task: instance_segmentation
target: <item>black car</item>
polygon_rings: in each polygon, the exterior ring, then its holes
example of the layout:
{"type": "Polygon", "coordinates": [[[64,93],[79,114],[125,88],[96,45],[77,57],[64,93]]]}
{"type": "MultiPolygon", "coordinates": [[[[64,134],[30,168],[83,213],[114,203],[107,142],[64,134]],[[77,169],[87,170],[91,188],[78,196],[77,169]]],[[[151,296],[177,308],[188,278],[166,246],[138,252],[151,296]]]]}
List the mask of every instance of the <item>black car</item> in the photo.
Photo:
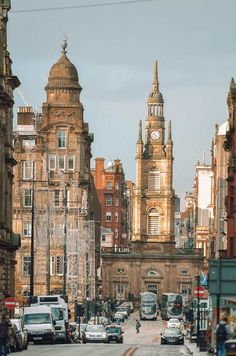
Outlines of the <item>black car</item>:
{"type": "Polygon", "coordinates": [[[161,334],[161,344],[177,344],[183,345],[184,343],[184,336],[180,329],[178,328],[166,328],[161,334]]]}
{"type": "Polygon", "coordinates": [[[123,332],[120,326],[116,325],[112,326],[108,326],[107,325],[106,330],[108,337],[108,343],[113,342],[119,343],[123,343],[123,332]]]}

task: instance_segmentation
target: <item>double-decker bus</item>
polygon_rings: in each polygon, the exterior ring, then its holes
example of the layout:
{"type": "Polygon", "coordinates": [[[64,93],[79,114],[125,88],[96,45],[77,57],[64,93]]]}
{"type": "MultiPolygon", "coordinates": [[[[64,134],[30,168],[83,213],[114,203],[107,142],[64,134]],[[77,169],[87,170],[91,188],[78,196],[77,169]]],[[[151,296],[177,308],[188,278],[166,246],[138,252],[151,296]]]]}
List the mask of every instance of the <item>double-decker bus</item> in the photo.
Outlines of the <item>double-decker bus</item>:
{"type": "Polygon", "coordinates": [[[147,319],[148,320],[155,320],[157,319],[158,311],[157,296],[155,293],[151,292],[144,292],[140,293],[141,298],[140,307],[140,319],[143,320],[147,319]]]}
{"type": "Polygon", "coordinates": [[[163,320],[168,320],[172,318],[178,319],[181,320],[183,319],[183,298],[181,294],[175,293],[163,293],[161,297],[161,316],[163,320]]]}

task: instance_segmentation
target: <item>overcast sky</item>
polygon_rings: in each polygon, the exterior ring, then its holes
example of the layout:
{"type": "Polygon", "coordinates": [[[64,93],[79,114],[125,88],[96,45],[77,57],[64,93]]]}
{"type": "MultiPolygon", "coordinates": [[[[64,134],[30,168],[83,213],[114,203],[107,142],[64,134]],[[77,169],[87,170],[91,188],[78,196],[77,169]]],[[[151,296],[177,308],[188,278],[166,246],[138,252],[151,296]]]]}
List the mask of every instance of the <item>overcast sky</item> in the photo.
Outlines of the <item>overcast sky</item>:
{"type": "MultiPolygon", "coordinates": [[[[135,153],[139,119],[145,121],[148,95],[151,89],[154,61],[158,59],[160,88],[165,101],[165,120],[172,120],[174,148],[174,188],[181,197],[193,188],[194,167],[198,158],[202,160],[204,150],[210,163],[210,147],[214,132],[215,123],[223,123],[227,118],[227,110],[226,99],[231,77],[236,75],[236,0],[155,0],[116,5],[83,7],[53,11],[17,12],[24,10],[111,3],[118,0],[12,0],[12,9],[9,14],[8,33],[8,46],[13,62],[13,72],[21,81],[21,90],[29,104],[36,108],[41,106],[45,99],[44,88],[50,68],[60,57],[60,44],[65,35],[68,40],[68,57],[77,68],[82,88],[81,101],[85,108],[85,121],[89,123],[90,131],[94,133],[95,140],[92,146],[93,157],[92,162],[93,167],[95,157],[104,157],[108,162],[119,157],[123,164],[126,178],[135,180],[135,153]]],[[[25,105],[16,90],[15,95],[16,107],[25,105]]]]}

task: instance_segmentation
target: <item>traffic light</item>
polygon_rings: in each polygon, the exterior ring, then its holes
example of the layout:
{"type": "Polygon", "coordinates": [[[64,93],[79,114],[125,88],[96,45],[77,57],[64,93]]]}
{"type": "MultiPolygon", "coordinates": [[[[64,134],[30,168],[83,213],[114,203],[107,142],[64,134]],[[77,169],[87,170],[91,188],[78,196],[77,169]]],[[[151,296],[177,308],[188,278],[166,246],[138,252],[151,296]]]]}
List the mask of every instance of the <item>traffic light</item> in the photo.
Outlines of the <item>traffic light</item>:
{"type": "Polygon", "coordinates": [[[80,317],[84,315],[85,309],[83,305],[79,304],[77,304],[76,307],[76,311],[77,317],[80,316],[80,317]]]}

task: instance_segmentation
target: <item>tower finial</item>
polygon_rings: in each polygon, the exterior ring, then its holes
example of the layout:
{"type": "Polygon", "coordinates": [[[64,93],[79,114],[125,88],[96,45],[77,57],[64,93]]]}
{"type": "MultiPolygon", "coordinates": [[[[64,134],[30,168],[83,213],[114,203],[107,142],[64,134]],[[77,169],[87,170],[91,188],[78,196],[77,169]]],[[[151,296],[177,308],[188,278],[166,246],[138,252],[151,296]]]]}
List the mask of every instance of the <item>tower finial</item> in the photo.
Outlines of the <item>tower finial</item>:
{"type": "Polygon", "coordinates": [[[158,64],[157,59],[154,64],[154,72],[153,85],[153,89],[155,90],[159,90],[158,74],[158,64]]]}
{"type": "Polygon", "coordinates": [[[68,53],[67,52],[66,49],[68,45],[67,40],[68,39],[64,38],[61,44],[62,52],[64,54],[68,53]]]}
{"type": "Polygon", "coordinates": [[[172,141],[172,136],[171,123],[171,119],[168,124],[168,141],[172,141]]]}
{"type": "Polygon", "coordinates": [[[142,140],[142,120],[140,120],[139,124],[138,137],[138,141],[141,142],[142,140]]]}

